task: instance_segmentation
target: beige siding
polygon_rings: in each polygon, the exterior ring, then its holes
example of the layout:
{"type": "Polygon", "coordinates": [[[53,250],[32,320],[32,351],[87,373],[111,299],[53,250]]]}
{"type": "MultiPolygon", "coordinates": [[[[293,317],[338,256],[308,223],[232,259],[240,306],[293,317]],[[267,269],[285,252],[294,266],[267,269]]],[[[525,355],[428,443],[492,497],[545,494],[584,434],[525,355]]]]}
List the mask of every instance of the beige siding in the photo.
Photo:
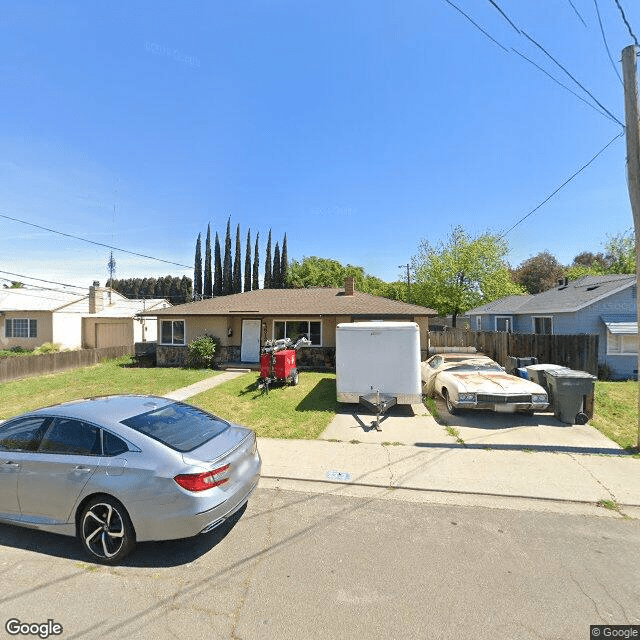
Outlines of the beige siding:
{"type": "Polygon", "coordinates": [[[52,312],[48,311],[6,311],[4,316],[0,317],[0,348],[7,349],[15,346],[19,346],[28,349],[33,349],[46,342],[53,342],[52,312]],[[37,320],[37,337],[33,338],[7,338],[5,334],[5,320],[10,318],[27,319],[33,319],[37,320]]]}
{"type": "MultiPolygon", "coordinates": [[[[203,335],[211,335],[220,339],[220,344],[224,346],[232,344],[239,344],[240,334],[239,323],[237,331],[234,326],[233,336],[230,340],[227,335],[228,324],[226,318],[220,317],[194,316],[189,316],[185,318],[185,334],[186,344],[203,335]]],[[[158,333],[160,339],[160,327],[158,333]]],[[[180,318],[170,318],[174,320],[180,318]]]]}

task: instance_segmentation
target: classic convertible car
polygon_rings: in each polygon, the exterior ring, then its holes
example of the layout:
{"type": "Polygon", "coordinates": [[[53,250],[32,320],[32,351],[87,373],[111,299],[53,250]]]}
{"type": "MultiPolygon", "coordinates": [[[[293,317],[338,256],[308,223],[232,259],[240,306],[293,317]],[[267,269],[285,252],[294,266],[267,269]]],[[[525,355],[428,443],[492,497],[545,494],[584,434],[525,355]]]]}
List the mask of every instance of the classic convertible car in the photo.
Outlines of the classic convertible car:
{"type": "Polygon", "coordinates": [[[522,411],[529,414],[546,409],[549,403],[545,389],[536,383],[506,373],[500,365],[486,356],[468,353],[439,353],[421,363],[421,372],[423,391],[426,395],[440,395],[444,400],[451,415],[463,409],[486,409],[502,412],[522,411]]]}

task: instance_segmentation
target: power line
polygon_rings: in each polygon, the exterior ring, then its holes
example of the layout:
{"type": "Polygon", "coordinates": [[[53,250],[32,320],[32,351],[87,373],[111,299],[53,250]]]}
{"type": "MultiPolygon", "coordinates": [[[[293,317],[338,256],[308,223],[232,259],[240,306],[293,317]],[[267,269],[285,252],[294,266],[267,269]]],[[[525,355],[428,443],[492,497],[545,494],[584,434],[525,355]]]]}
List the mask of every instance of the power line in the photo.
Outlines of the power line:
{"type": "Polygon", "coordinates": [[[544,200],[528,213],[520,219],[506,231],[499,236],[499,238],[503,238],[526,219],[539,209],[586,168],[616,140],[624,135],[624,130],[618,134],[599,151],[584,165],[555,190],[544,200]]]}
{"type": "Polygon", "coordinates": [[[602,36],[606,51],[612,66],[621,84],[623,85],[622,79],[615,64],[608,46],[603,26],[599,9],[598,0],[594,0],[597,16],[602,36]]]}
{"type": "Polygon", "coordinates": [[[557,79],[536,63],[514,48],[511,48],[515,53],[534,66],[559,85],[604,117],[613,122],[618,122],[607,114],[599,109],[590,102],[586,100],[557,79]]]}
{"type": "Polygon", "coordinates": [[[541,45],[524,31],[522,31],[522,34],[541,50],[558,66],[584,91],[609,115],[621,126],[624,128],[623,123],[617,118],[597,100],[593,94],[583,86],[580,82],[541,45]]]}
{"type": "Polygon", "coordinates": [[[185,268],[186,269],[191,269],[192,267],[175,262],[123,249],[110,245],[102,243],[52,229],[13,217],[2,214],[0,214],[0,217],[53,233],[99,246],[144,258],[161,262],[185,268]]]}
{"type": "Polygon", "coordinates": [[[620,0],[614,0],[621,14],[623,20],[636,47],[639,46],[638,40],[634,34],[630,25],[627,19],[624,11],[619,1],[620,0]]]}
{"type": "Polygon", "coordinates": [[[489,0],[489,1],[499,12],[518,34],[520,34],[520,31],[516,26],[508,17],[500,7],[494,0],[489,0]]]}
{"type": "Polygon", "coordinates": [[[486,31],[481,27],[468,15],[457,6],[450,0],[443,0],[446,2],[460,13],[480,31],[487,37],[502,49],[508,53],[508,49],[501,44],[496,40],[486,31]]]}
{"type": "Polygon", "coordinates": [[[574,5],[572,1],[573,0],[568,0],[569,3],[580,20],[585,27],[586,29],[587,25],[582,16],[578,11],[574,5]]]}
{"type": "Polygon", "coordinates": [[[55,284],[61,286],[75,288],[80,289],[86,292],[86,287],[81,287],[77,285],[73,285],[61,283],[53,281],[44,280],[42,279],[24,275],[6,271],[0,269],[0,272],[8,275],[12,275],[20,278],[24,278],[41,282],[44,282],[50,284],[55,284]]]}

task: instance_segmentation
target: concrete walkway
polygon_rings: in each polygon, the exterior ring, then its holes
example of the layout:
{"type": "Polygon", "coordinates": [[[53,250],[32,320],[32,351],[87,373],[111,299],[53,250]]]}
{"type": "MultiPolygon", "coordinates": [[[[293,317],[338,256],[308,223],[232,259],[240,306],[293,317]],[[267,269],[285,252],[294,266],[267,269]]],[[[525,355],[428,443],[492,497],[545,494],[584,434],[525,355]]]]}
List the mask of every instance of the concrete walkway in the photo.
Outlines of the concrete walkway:
{"type": "MultiPolygon", "coordinates": [[[[261,487],[402,500],[606,516],[640,518],[640,459],[634,458],[590,426],[564,425],[548,414],[541,414],[520,427],[484,416],[484,427],[461,426],[456,436],[434,420],[422,405],[395,408],[382,420],[380,432],[371,427],[375,417],[353,405],[346,405],[317,440],[287,440],[258,438],[258,447],[263,460],[261,487]]],[[[246,370],[230,370],[165,396],[173,399],[182,400],[244,374],[246,370]]]]}

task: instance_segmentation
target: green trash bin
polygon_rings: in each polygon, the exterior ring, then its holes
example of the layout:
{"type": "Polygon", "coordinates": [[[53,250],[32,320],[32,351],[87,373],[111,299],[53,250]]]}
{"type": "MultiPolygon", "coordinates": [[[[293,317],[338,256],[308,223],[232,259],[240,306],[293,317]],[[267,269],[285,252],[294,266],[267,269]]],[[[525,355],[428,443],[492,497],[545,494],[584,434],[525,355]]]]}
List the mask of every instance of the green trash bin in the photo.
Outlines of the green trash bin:
{"type": "Polygon", "coordinates": [[[546,370],[547,381],[553,400],[553,409],[555,417],[563,422],[571,424],[586,424],[590,417],[588,408],[593,406],[593,400],[596,377],[586,372],[566,368],[546,370]]]}

